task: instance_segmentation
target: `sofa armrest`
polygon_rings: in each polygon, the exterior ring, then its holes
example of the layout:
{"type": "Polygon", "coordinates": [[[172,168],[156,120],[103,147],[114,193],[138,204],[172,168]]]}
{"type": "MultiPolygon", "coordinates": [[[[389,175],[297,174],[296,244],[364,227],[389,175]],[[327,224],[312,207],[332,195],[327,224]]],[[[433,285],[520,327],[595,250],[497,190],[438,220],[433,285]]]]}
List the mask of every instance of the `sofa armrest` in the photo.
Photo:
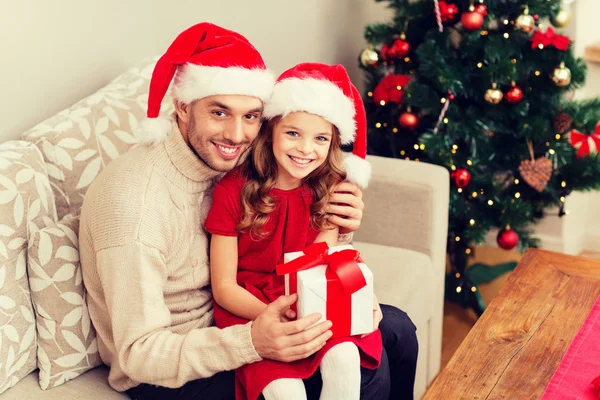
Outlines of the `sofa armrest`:
{"type": "Polygon", "coordinates": [[[373,156],[367,156],[373,168],[373,174],[369,186],[364,192],[365,209],[360,229],[354,235],[353,240],[414,250],[430,256],[435,269],[442,269],[434,272],[443,276],[445,269],[449,197],[449,175],[446,169],[432,164],[373,156]]]}
{"type": "MultiPolygon", "coordinates": [[[[433,278],[432,292],[429,300],[435,313],[429,322],[427,367],[429,383],[438,372],[440,367],[445,273],[449,202],[449,173],[445,168],[427,163],[372,156],[367,156],[373,167],[373,174],[369,186],[364,192],[365,209],[360,229],[353,235],[355,241],[402,248],[411,250],[428,255],[431,259],[433,278]]],[[[400,260],[390,260],[390,265],[400,260]]]]}

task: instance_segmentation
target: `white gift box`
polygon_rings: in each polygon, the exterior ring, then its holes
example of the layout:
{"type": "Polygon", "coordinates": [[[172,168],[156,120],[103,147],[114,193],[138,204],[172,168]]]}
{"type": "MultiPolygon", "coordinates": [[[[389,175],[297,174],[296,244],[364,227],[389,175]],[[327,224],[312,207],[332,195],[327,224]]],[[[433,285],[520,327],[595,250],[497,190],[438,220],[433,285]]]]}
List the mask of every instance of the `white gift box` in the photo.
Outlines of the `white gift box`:
{"type": "MultiPolygon", "coordinates": [[[[327,319],[335,323],[335,315],[327,315],[328,283],[326,275],[327,265],[320,265],[315,267],[297,272],[297,286],[298,300],[296,306],[298,319],[314,313],[319,313],[323,316],[315,325],[327,319]]],[[[350,327],[350,332],[339,332],[332,326],[334,337],[359,335],[371,333],[373,329],[373,275],[369,268],[362,262],[357,262],[366,282],[366,286],[351,294],[350,327]]],[[[284,254],[284,262],[286,263],[304,255],[303,251],[284,254]]],[[[343,250],[354,250],[351,245],[329,247],[329,254],[343,250]]],[[[285,292],[287,296],[294,291],[290,289],[290,274],[285,274],[285,292]]],[[[335,312],[348,313],[348,310],[335,310],[335,312]]]]}

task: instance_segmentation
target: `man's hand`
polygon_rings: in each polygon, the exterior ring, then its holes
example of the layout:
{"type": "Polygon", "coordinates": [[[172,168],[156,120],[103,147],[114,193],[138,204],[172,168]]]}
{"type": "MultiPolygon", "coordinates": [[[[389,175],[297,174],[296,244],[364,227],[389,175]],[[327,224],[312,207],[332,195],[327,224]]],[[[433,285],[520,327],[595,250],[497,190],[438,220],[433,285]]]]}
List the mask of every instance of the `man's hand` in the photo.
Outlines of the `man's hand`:
{"type": "Polygon", "coordinates": [[[297,301],[297,294],[287,296],[282,296],[272,303],[253,321],[251,331],[252,341],[257,352],[261,357],[279,361],[288,362],[306,358],[321,349],[332,335],[330,329],[333,324],[329,321],[323,322],[305,331],[303,330],[317,321],[322,317],[318,314],[314,314],[295,321],[285,321],[294,315],[293,311],[288,308],[297,301]]]}
{"type": "Polygon", "coordinates": [[[339,234],[345,234],[356,231],[359,227],[362,219],[364,204],[362,200],[362,190],[356,185],[349,182],[342,182],[336,186],[327,206],[324,211],[331,214],[328,221],[340,227],[339,234]]]}

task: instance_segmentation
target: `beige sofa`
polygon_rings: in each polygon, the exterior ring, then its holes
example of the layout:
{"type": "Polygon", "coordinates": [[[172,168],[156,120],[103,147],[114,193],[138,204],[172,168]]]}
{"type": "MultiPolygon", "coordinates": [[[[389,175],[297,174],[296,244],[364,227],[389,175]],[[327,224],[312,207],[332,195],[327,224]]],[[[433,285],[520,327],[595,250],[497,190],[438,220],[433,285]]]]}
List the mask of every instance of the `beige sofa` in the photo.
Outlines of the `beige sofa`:
{"type": "MultiPolygon", "coordinates": [[[[93,332],[84,302],[77,303],[75,294],[65,295],[64,283],[84,293],[80,281],[76,237],[76,218],[88,185],[108,163],[136,144],[131,133],[145,112],[147,91],[153,61],[148,61],[126,72],[102,89],[24,133],[21,140],[0,144],[0,267],[0,387],[2,399],[125,399],[106,384],[107,368],[99,365],[93,332]],[[46,255],[49,240],[66,240],[71,239],[70,252],[64,246],[46,255]],[[65,355],[70,345],[75,353],[56,360],[49,356],[48,347],[56,345],[65,355]],[[53,301],[52,296],[66,300],[72,308],[60,314],[61,303],[53,301]],[[76,340],[68,330],[81,334],[80,325],[85,332],[85,340],[76,340]],[[52,265],[58,269],[52,272],[39,270],[52,265]],[[57,364],[67,364],[71,370],[64,372],[57,364]],[[42,391],[40,385],[55,387],[42,391]],[[49,321],[54,313],[58,322],[49,321]],[[28,274],[23,274],[26,262],[28,274]]],[[[443,296],[449,189],[449,178],[446,169],[423,163],[368,156],[373,168],[373,180],[365,194],[366,209],[361,230],[355,234],[354,244],[374,273],[377,294],[381,302],[395,305],[408,313],[416,325],[420,348],[415,393],[419,398],[440,369],[443,296]]],[[[167,111],[170,107],[168,97],[163,105],[167,111]]]]}

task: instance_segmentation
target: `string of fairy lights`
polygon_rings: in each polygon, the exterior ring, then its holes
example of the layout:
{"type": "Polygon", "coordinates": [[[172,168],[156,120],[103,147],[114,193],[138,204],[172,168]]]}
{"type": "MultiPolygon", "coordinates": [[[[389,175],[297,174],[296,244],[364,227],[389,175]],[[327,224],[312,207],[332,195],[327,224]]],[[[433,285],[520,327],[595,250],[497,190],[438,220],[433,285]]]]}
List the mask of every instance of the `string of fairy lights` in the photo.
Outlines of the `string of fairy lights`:
{"type": "MultiPolygon", "coordinates": [[[[541,30],[545,27],[540,23],[537,15],[529,16],[529,10],[526,6],[523,13],[512,21],[506,18],[500,22],[505,26],[514,25],[516,29],[529,34],[535,29],[541,30]]],[[[551,78],[558,87],[567,86],[570,82],[570,72],[563,62],[555,70],[551,78]]],[[[492,88],[487,91],[485,98],[488,103],[498,104],[504,96],[501,90],[497,88],[496,83],[492,83],[492,88]]],[[[513,80],[512,85],[514,97],[509,102],[518,103],[523,97],[522,91],[513,80]]],[[[486,16],[487,12],[482,0],[480,0],[476,12],[473,3],[469,10],[471,14],[479,14],[486,16]]],[[[396,126],[389,126],[387,122],[374,121],[375,129],[390,128],[393,133],[398,133],[400,129],[396,126]]],[[[463,15],[463,24],[467,30],[473,31],[479,29],[483,26],[483,18],[478,18],[476,24],[465,24],[463,15]]],[[[514,178],[513,198],[517,200],[521,198],[520,179],[514,178]]],[[[437,133],[438,126],[442,123],[446,125],[450,122],[448,117],[444,117],[445,108],[433,133],[437,133]]],[[[475,199],[480,195],[484,195],[484,191],[470,190],[470,199],[475,199]]],[[[425,145],[421,143],[413,143],[414,151],[426,151],[425,145]]],[[[411,160],[406,149],[399,149],[399,154],[407,160],[411,160]]],[[[548,154],[552,156],[556,153],[549,142],[545,142],[548,148],[548,154]]],[[[458,144],[452,144],[450,150],[453,155],[458,153],[458,144]]],[[[484,60],[476,63],[478,69],[484,68],[488,63],[484,60]]],[[[459,169],[451,161],[449,168],[454,174],[459,169]]],[[[489,29],[482,29],[479,34],[484,37],[489,35],[489,29]]],[[[534,77],[538,78],[542,76],[542,71],[536,69],[533,73],[534,77]]],[[[508,41],[511,37],[510,32],[505,32],[501,36],[508,41]]],[[[378,105],[383,107],[390,104],[384,100],[379,100],[378,105]]],[[[476,220],[470,217],[468,226],[476,226],[476,220]]],[[[496,203],[491,199],[487,199],[487,206],[493,207],[496,203]]],[[[398,85],[394,88],[400,93],[404,90],[403,85],[398,85]]],[[[446,97],[440,97],[440,103],[444,104],[450,100],[446,97]]],[[[405,63],[411,63],[411,58],[407,56],[401,59],[405,63]]],[[[465,190],[461,185],[457,185],[457,191],[462,194],[465,190]]],[[[561,206],[560,215],[565,215],[569,213],[561,206]]],[[[559,142],[562,137],[560,133],[556,133],[555,138],[559,142]]],[[[560,202],[564,204],[566,200],[565,196],[560,196],[560,202]]],[[[561,184],[561,188],[566,188],[567,182],[563,180],[561,184]]],[[[540,51],[546,47],[541,43],[537,47],[540,51]]],[[[511,64],[517,64],[518,60],[512,57],[511,64]]],[[[466,161],[468,167],[473,165],[471,159],[466,161]]],[[[374,93],[370,91],[366,94],[372,98],[374,93]]],[[[470,255],[471,249],[467,247],[466,252],[470,255]]],[[[408,74],[413,75],[415,70],[410,70],[408,74]]],[[[402,32],[401,41],[406,38],[402,32]]],[[[413,161],[420,161],[418,155],[413,161]]],[[[455,240],[460,241],[460,237],[456,235],[455,240]]],[[[375,58],[370,53],[370,59],[375,58]]],[[[527,89],[532,92],[532,86],[527,89]]],[[[408,45],[403,46],[408,50],[408,45]]],[[[384,66],[388,62],[384,60],[384,66]]],[[[507,224],[506,230],[510,229],[507,224]]]]}

